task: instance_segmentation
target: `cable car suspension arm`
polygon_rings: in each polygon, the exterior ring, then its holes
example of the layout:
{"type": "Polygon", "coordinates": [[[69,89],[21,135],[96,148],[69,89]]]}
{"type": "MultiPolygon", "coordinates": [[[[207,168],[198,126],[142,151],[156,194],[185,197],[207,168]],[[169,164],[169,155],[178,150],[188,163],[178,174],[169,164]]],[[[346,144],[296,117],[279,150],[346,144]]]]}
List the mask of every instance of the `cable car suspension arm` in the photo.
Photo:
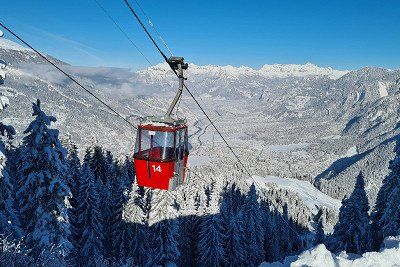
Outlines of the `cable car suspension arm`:
{"type": "Polygon", "coordinates": [[[173,70],[177,71],[177,72],[179,80],[179,88],[172,103],[171,104],[166,113],[167,116],[170,117],[174,109],[182,94],[184,87],[184,80],[186,80],[186,79],[183,74],[183,70],[185,70],[188,68],[188,64],[184,62],[184,58],[182,57],[171,57],[168,59],[168,63],[173,70]]]}

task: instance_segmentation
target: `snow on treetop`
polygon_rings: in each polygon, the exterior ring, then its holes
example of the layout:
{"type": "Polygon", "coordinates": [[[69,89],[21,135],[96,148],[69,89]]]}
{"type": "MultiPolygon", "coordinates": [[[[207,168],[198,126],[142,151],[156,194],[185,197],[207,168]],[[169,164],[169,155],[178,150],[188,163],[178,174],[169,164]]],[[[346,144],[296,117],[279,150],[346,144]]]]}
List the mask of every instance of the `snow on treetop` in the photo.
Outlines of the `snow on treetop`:
{"type": "Polygon", "coordinates": [[[0,30],[0,37],[3,37],[4,33],[0,30]]]}

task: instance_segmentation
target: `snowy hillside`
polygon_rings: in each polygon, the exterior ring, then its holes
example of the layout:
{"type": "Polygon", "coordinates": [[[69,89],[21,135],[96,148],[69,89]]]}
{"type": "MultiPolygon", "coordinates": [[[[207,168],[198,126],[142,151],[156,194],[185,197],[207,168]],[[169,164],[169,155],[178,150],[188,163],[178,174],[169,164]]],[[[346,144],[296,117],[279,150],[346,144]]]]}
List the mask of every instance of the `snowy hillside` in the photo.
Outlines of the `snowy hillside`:
{"type": "MultiPolygon", "coordinates": [[[[273,185],[280,188],[294,192],[299,196],[310,209],[315,216],[321,207],[324,207],[329,209],[338,211],[341,205],[340,201],[324,194],[307,181],[303,181],[295,179],[283,178],[271,176],[263,177],[259,177],[255,176],[257,177],[253,177],[257,184],[264,186],[267,190],[269,186],[273,185]]],[[[249,183],[254,182],[250,178],[249,183]]]]}
{"type": "MultiPolygon", "coordinates": [[[[6,49],[10,50],[19,51],[30,52],[29,48],[26,48],[12,41],[5,38],[0,38],[0,45],[0,49],[6,49]]],[[[2,33],[0,33],[0,37],[1,37],[2,33]]]]}
{"type": "Polygon", "coordinates": [[[325,246],[321,244],[311,249],[304,252],[298,256],[292,256],[285,258],[284,263],[278,262],[266,264],[266,263],[261,264],[260,267],[286,267],[315,266],[338,267],[363,267],[367,266],[376,267],[390,267],[399,266],[400,260],[400,236],[396,237],[389,237],[384,242],[384,247],[378,252],[368,252],[360,256],[345,253],[345,252],[336,255],[327,250],[325,246]]]}

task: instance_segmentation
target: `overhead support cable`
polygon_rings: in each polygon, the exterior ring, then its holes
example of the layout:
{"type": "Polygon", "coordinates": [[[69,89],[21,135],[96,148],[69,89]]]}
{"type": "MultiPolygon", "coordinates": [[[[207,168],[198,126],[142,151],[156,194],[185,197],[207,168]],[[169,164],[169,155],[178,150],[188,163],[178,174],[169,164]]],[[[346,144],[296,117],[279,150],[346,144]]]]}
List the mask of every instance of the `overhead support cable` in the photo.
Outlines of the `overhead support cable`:
{"type": "MultiPolygon", "coordinates": [[[[143,23],[140,19],[137,14],[133,8],[127,0],[124,0],[124,1],[130,10],[131,12],[135,17],[140,24],[141,26],[148,36],[159,52],[167,63],[168,63],[168,59],[167,57],[162,51],[151,35],[148,31],[144,24],[143,23]]],[[[176,74],[176,71],[175,72],[176,74]]]]}
{"type": "Polygon", "coordinates": [[[153,29],[157,35],[158,37],[166,48],[170,54],[172,57],[173,55],[173,54],[171,50],[162,36],[158,31],[156,27],[153,23],[150,18],[143,9],[138,0],[133,0],[139,8],[143,14],[146,18],[149,24],[153,29]]]}
{"type": "Polygon", "coordinates": [[[117,28],[126,38],[137,50],[145,59],[150,65],[155,65],[150,62],[150,61],[144,54],[141,50],[129,36],[120,26],[117,22],[104,7],[100,3],[98,0],[94,0],[95,2],[99,7],[113,23],[117,28]]]}

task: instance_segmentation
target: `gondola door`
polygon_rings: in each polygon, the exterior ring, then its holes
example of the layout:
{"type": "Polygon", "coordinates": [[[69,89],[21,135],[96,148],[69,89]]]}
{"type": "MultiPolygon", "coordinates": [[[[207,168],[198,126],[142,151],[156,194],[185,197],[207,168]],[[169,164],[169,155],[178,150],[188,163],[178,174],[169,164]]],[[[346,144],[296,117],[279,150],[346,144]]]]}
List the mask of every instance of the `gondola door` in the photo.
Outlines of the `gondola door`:
{"type": "Polygon", "coordinates": [[[184,128],[180,128],[176,133],[176,152],[175,173],[176,181],[178,186],[184,183],[185,183],[185,175],[187,159],[188,155],[187,140],[187,129],[185,126],[184,128]]]}

